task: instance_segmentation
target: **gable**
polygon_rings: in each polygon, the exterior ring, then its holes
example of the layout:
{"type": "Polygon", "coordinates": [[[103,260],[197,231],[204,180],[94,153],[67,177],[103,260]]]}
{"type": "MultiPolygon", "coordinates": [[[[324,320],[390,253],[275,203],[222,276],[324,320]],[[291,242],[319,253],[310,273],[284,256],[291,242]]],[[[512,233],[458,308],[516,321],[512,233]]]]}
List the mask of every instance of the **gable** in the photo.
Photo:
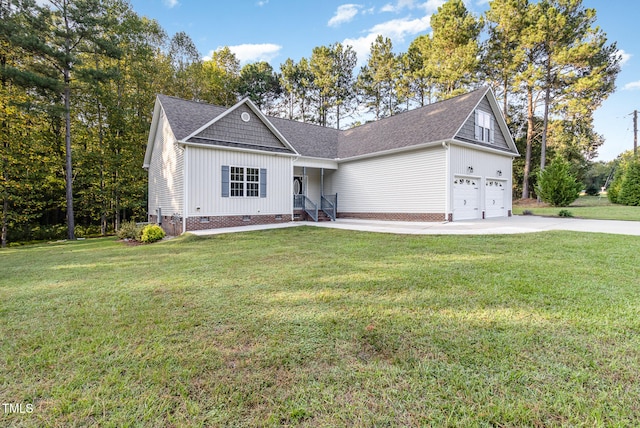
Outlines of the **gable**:
{"type": "Polygon", "coordinates": [[[461,141],[474,143],[503,150],[513,151],[509,144],[501,126],[502,117],[497,117],[486,94],[479,102],[474,110],[469,116],[457,133],[454,138],[461,141]],[[479,116],[489,115],[490,119],[490,124],[486,124],[491,127],[491,141],[483,141],[482,132],[478,127],[479,116]]]}
{"type": "Polygon", "coordinates": [[[401,113],[341,132],[338,154],[340,159],[371,155],[400,150],[409,150],[414,147],[430,144],[436,144],[453,139],[474,108],[488,92],[489,88],[482,88],[472,92],[401,113]]]}
{"type": "Polygon", "coordinates": [[[189,139],[189,141],[196,139],[203,139],[215,142],[240,143],[246,146],[254,146],[259,149],[267,148],[288,149],[274,134],[250,108],[245,105],[241,105],[236,109],[189,139]]]}

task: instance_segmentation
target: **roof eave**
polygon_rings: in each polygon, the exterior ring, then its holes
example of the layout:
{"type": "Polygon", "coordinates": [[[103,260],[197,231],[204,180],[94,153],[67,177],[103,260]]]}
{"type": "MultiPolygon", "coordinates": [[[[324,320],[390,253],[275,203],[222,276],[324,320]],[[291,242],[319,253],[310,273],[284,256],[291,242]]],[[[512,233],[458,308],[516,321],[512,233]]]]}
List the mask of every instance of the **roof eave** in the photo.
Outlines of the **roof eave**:
{"type": "Polygon", "coordinates": [[[451,141],[451,139],[444,139],[435,141],[402,147],[375,152],[359,155],[343,158],[336,158],[337,163],[359,160],[368,158],[388,155],[398,153],[422,149],[422,148],[435,147],[451,141]]]}
{"type": "Polygon", "coordinates": [[[472,148],[479,150],[493,153],[511,157],[520,157],[520,155],[516,150],[515,152],[510,150],[491,147],[469,142],[462,141],[457,139],[452,139],[451,142],[456,145],[472,148]]]}
{"type": "Polygon", "coordinates": [[[176,142],[179,146],[201,147],[202,148],[222,150],[234,151],[250,153],[257,153],[265,155],[279,156],[292,157],[298,157],[300,156],[296,153],[272,152],[263,150],[235,147],[224,146],[208,144],[198,143],[181,140],[176,142]]]}
{"type": "Polygon", "coordinates": [[[156,96],[154,107],[154,111],[152,119],[151,128],[150,126],[151,131],[148,138],[147,146],[143,163],[143,169],[148,169],[150,166],[151,159],[153,148],[158,130],[158,124],[160,115],[162,108],[159,98],[156,96]]]}

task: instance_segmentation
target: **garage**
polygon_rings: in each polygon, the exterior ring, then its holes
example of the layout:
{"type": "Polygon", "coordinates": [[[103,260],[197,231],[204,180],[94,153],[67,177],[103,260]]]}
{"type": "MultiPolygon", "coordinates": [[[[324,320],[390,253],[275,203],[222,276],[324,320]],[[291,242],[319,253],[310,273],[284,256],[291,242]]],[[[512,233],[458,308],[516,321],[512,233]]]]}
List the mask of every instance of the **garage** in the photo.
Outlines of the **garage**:
{"type": "Polygon", "coordinates": [[[506,181],[502,180],[488,179],[485,182],[485,218],[496,217],[501,217],[506,215],[505,210],[505,201],[506,181]]]}
{"type": "Polygon", "coordinates": [[[480,218],[480,210],[479,204],[480,200],[479,193],[479,178],[461,177],[455,177],[453,184],[453,221],[462,220],[476,219],[480,218]]]}

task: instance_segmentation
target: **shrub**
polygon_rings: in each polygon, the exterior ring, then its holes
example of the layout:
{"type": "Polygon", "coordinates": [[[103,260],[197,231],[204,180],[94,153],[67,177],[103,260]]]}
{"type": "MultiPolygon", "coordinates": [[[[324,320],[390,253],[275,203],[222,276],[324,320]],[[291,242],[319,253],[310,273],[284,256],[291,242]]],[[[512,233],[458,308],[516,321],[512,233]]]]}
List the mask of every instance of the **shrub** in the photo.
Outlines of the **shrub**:
{"type": "Polygon", "coordinates": [[[620,203],[619,198],[622,182],[624,178],[625,166],[624,164],[619,164],[615,172],[614,176],[612,181],[607,189],[607,197],[611,203],[620,203]]]}
{"type": "Polygon", "coordinates": [[[75,236],[81,238],[93,237],[101,235],[101,229],[99,225],[91,225],[85,226],[77,225],[74,230],[75,236]]]}
{"type": "Polygon", "coordinates": [[[570,164],[561,157],[556,157],[545,170],[538,172],[537,192],[541,199],[553,206],[560,207],[568,206],[579,197],[579,193],[583,185],[577,182],[575,178],[570,171],[570,164]]]}
{"type": "Polygon", "coordinates": [[[634,160],[627,165],[623,180],[622,181],[618,198],[618,202],[625,205],[634,206],[640,206],[640,161],[634,160]]]}
{"type": "Polygon", "coordinates": [[[142,230],[141,242],[146,243],[152,243],[160,240],[164,238],[165,234],[164,230],[158,225],[146,225],[142,230]]]}
{"type": "Polygon", "coordinates": [[[527,210],[523,210],[522,215],[533,215],[533,212],[531,210],[525,209],[527,210]]]}
{"type": "Polygon", "coordinates": [[[560,210],[558,215],[560,216],[558,217],[565,217],[570,218],[568,217],[573,217],[573,215],[571,211],[562,209],[564,210],[560,210]]]}
{"type": "Polygon", "coordinates": [[[596,185],[595,183],[590,183],[586,188],[585,193],[590,196],[598,196],[600,191],[600,190],[596,185]]]}
{"type": "Polygon", "coordinates": [[[130,221],[121,224],[119,229],[117,235],[119,239],[127,239],[139,241],[141,240],[143,226],[138,226],[134,221],[130,221]]]}

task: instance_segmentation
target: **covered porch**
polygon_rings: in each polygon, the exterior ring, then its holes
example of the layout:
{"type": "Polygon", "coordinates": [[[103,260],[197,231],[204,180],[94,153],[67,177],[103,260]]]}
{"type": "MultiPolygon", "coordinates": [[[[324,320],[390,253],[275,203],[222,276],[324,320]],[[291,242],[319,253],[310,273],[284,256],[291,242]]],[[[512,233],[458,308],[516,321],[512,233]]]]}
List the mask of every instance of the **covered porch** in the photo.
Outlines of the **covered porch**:
{"type": "Polygon", "coordinates": [[[337,168],[337,165],[321,165],[309,166],[303,165],[294,165],[293,178],[293,201],[294,219],[301,220],[307,220],[316,222],[321,221],[335,221],[337,215],[338,197],[337,193],[331,191],[331,177],[337,168]]]}

